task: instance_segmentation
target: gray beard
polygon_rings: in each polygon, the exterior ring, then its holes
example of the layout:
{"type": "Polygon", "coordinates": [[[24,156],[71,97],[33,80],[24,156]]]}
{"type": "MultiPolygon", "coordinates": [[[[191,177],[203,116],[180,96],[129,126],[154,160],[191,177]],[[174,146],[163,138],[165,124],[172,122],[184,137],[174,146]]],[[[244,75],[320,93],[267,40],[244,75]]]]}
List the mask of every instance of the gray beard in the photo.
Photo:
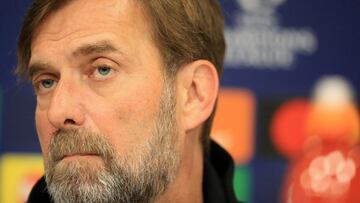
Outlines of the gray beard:
{"type": "Polygon", "coordinates": [[[80,129],[60,130],[52,139],[50,143],[49,150],[48,159],[45,163],[45,177],[49,193],[54,202],[59,203],[147,203],[154,202],[158,196],[164,192],[176,176],[180,163],[180,157],[176,143],[177,136],[176,121],[174,117],[175,104],[174,93],[170,86],[166,84],[161,98],[160,111],[154,124],[154,129],[151,138],[144,144],[134,147],[134,150],[125,155],[119,156],[109,142],[105,138],[105,136],[96,134],[86,129],[80,129]],[[61,161],[64,156],[73,154],[90,154],[99,156],[102,162],[100,165],[92,164],[88,161],[81,160],[72,160],[71,162],[61,161]]]}

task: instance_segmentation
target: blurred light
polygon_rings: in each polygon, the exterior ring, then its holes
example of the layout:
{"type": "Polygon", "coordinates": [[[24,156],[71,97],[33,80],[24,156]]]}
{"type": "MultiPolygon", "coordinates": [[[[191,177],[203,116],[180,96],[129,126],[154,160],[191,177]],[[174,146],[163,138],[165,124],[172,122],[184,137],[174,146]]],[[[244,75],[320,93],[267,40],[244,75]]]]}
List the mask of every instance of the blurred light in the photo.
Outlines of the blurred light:
{"type": "Polygon", "coordinates": [[[251,202],[251,197],[252,179],[251,171],[250,171],[249,167],[244,166],[240,167],[240,166],[235,168],[234,181],[234,191],[237,198],[239,200],[246,202],[251,202]]]}
{"type": "Polygon", "coordinates": [[[40,154],[4,154],[0,159],[0,203],[22,203],[26,201],[28,197],[30,191],[38,179],[42,176],[43,172],[43,163],[42,158],[40,154]]]}
{"type": "Polygon", "coordinates": [[[281,154],[290,159],[293,159],[300,155],[301,155],[303,147],[306,137],[305,126],[309,111],[310,105],[308,101],[304,99],[299,98],[295,99],[292,99],[284,103],[276,112],[273,117],[272,121],[270,125],[270,132],[272,140],[277,149],[281,154]]]}
{"type": "Polygon", "coordinates": [[[349,104],[341,108],[335,109],[328,108],[324,106],[318,105],[312,105],[307,122],[306,127],[307,134],[310,136],[319,136],[325,140],[339,142],[345,142],[352,145],[359,142],[359,136],[360,120],[358,112],[356,108],[353,104],[349,104]]]}
{"type": "Polygon", "coordinates": [[[304,190],[310,190],[315,193],[319,195],[330,196],[334,196],[343,195],[347,190],[349,186],[351,181],[354,177],[356,168],[354,161],[350,158],[345,159],[343,155],[340,151],[336,150],[325,156],[319,156],[314,158],[311,162],[308,168],[302,173],[301,178],[301,184],[304,190]]]}
{"type": "Polygon", "coordinates": [[[16,202],[26,202],[30,193],[32,189],[35,184],[43,174],[39,171],[33,171],[29,170],[29,172],[24,174],[22,178],[23,179],[19,181],[18,196],[18,201],[16,202]]]}
{"type": "Polygon", "coordinates": [[[313,97],[314,103],[316,103],[327,106],[335,108],[338,107],[342,108],[342,105],[346,105],[353,102],[354,93],[350,84],[346,79],[340,76],[327,76],[320,78],[316,84],[313,93],[313,97]]]}
{"type": "Polygon", "coordinates": [[[237,165],[244,164],[248,162],[253,157],[254,145],[255,112],[255,98],[251,92],[247,90],[237,89],[223,89],[219,92],[219,96],[216,115],[214,119],[213,130],[212,128],[211,136],[214,140],[226,149],[231,155],[237,165]]]}
{"type": "Polygon", "coordinates": [[[286,182],[284,187],[283,202],[290,203],[301,203],[305,202],[310,203],[323,203],[328,202],[345,203],[360,202],[360,193],[356,192],[360,186],[360,154],[357,148],[337,144],[323,143],[320,151],[310,151],[301,158],[295,161],[290,170],[286,178],[286,182]]]}
{"type": "Polygon", "coordinates": [[[315,87],[313,96],[314,96],[306,128],[307,134],[311,136],[315,135],[320,137],[325,140],[337,142],[344,142],[352,145],[359,142],[360,123],[359,112],[353,100],[353,92],[350,84],[343,78],[339,76],[329,76],[321,78],[315,87]]]}

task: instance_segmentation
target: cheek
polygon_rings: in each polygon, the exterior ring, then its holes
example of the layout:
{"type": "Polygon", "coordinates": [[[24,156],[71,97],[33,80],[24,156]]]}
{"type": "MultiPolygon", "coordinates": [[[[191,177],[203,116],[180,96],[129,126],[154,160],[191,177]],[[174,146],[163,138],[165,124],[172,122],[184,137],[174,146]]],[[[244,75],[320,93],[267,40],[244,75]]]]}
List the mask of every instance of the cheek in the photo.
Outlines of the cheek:
{"type": "Polygon", "coordinates": [[[154,123],[159,110],[160,91],[156,88],[151,88],[152,90],[143,86],[142,88],[125,91],[121,91],[117,94],[114,94],[103,103],[101,108],[88,108],[92,109],[91,116],[94,123],[100,132],[104,134],[107,138],[114,146],[120,154],[124,154],[128,153],[137,146],[145,143],[152,134],[154,123]]]}
{"type": "Polygon", "coordinates": [[[40,144],[43,154],[45,157],[47,156],[48,148],[52,134],[52,133],[54,130],[54,129],[47,119],[47,115],[46,111],[42,110],[39,110],[39,108],[37,108],[35,114],[35,120],[36,128],[39,139],[40,144]]]}

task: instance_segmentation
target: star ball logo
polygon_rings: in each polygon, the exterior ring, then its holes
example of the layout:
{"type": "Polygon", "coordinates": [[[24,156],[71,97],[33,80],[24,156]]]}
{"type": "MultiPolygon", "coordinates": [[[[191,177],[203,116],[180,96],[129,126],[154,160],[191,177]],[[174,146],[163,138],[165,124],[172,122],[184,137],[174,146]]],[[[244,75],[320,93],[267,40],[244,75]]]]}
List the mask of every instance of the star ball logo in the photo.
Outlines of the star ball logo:
{"type": "Polygon", "coordinates": [[[237,0],[237,4],[241,7],[241,11],[237,11],[235,26],[229,27],[225,30],[225,35],[228,47],[225,63],[227,68],[237,68],[270,69],[291,70],[296,60],[298,54],[312,55],[317,49],[318,41],[315,35],[310,29],[302,28],[285,28],[280,26],[279,21],[279,16],[276,9],[287,0],[237,0]]]}

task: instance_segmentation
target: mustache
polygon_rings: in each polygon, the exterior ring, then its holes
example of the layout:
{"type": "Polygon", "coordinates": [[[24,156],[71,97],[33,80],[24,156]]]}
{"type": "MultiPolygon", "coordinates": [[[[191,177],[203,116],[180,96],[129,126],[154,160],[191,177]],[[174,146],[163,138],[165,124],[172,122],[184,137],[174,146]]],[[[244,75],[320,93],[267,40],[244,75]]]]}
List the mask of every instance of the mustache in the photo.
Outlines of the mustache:
{"type": "Polygon", "coordinates": [[[86,129],[59,129],[55,134],[50,141],[49,148],[49,162],[55,163],[61,161],[64,157],[68,156],[77,155],[96,155],[106,160],[114,159],[114,150],[110,143],[102,135],[95,133],[90,130],[86,129]]]}

